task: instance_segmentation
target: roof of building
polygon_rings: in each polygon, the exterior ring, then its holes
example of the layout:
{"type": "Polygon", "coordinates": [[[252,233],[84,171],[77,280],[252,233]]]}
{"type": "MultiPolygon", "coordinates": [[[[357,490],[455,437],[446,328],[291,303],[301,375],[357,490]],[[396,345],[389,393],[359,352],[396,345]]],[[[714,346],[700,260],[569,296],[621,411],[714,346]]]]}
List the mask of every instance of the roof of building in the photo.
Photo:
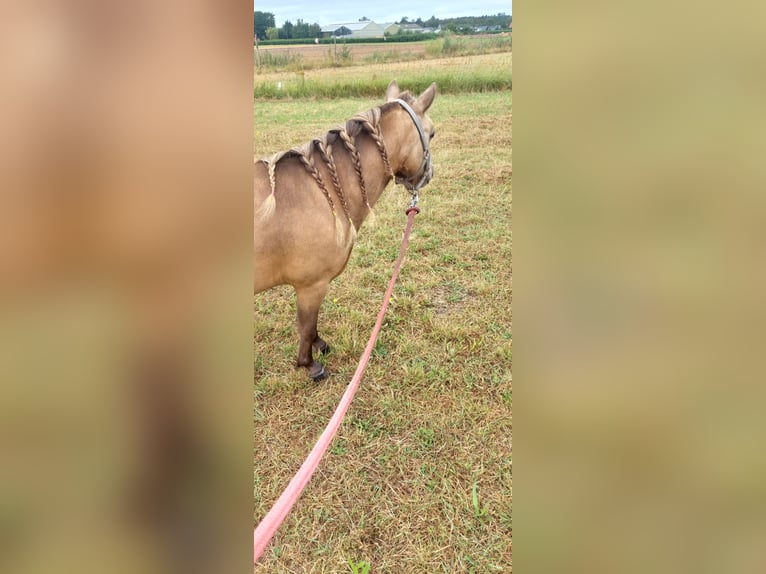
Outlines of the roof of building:
{"type": "Polygon", "coordinates": [[[362,21],[360,22],[330,24],[322,27],[321,30],[323,32],[331,32],[343,27],[347,28],[353,32],[362,30],[370,25],[379,26],[379,25],[372,21],[362,21]]]}

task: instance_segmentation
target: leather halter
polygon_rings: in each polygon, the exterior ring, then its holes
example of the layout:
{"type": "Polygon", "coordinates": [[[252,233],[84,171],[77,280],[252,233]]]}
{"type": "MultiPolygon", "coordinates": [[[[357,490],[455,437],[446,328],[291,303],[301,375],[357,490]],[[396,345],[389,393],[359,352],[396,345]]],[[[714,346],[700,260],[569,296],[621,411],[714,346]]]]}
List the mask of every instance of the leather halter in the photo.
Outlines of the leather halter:
{"type": "Polygon", "coordinates": [[[403,184],[410,192],[415,194],[425,185],[430,181],[432,170],[432,162],[429,147],[429,140],[424,131],[420,118],[407,102],[398,98],[391,101],[399,104],[411,117],[418,131],[421,141],[423,149],[423,160],[417,173],[409,178],[394,177],[397,184],[403,184]]]}

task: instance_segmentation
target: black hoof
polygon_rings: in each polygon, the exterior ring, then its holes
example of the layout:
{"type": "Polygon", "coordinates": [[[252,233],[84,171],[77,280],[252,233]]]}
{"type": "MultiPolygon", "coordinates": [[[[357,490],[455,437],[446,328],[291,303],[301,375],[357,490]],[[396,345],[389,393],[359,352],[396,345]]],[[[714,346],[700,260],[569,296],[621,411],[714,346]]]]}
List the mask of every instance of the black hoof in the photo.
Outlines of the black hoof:
{"type": "Polygon", "coordinates": [[[330,353],[331,349],[329,345],[327,343],[323,342],[321,343],[312,345],[315,351],[316,350],[320,355],[324,356],[330,353]]]}
{"type": "Polygon", "coordinates": [[[325,379],[329,376],[325,368],[321,367],[319,372],[316,374],[310,374],[311,379],[315,382],[319,382],[325,379]]]}

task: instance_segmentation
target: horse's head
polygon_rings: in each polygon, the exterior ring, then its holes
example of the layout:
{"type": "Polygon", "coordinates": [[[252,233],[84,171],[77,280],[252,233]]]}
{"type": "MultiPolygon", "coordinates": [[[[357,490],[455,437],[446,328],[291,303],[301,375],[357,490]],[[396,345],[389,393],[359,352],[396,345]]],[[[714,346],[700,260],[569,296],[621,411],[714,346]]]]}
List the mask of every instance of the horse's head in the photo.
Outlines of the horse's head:
{"type": "Polygon", "coordinates": [[[414,194],[431,180],[433,174],[430,150],[430,142],[435,134],[434,124],[426,113],[432,104],[436,94],[436,84],[432,83],[421,95],[416,98],[408,91],[401,92],[395,79],[389,85],[386,91],[386,99],[388,103],[398,104],[406,113],[400,114],[403,119],[398,128],[398,139],[403,154],[404,160],[394,175],[397,183],[401,183],[414,194]]]}

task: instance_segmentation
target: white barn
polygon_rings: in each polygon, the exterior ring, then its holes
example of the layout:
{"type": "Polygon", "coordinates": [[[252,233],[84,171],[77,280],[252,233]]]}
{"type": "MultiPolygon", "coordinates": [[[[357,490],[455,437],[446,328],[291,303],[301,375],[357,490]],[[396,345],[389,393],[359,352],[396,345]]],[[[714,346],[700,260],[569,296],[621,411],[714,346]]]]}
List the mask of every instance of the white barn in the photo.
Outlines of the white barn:
{"type": "Polygon", "coordinates": [[[371,21],[361,21],[363,22],[342,23],[326,25],[321,28],[322,35],[326,37],[330,37],[334,36],[339,37],[364,38],[375,38],[384,36],[384,31],[383,27],[376,23],[371,21]]]}

